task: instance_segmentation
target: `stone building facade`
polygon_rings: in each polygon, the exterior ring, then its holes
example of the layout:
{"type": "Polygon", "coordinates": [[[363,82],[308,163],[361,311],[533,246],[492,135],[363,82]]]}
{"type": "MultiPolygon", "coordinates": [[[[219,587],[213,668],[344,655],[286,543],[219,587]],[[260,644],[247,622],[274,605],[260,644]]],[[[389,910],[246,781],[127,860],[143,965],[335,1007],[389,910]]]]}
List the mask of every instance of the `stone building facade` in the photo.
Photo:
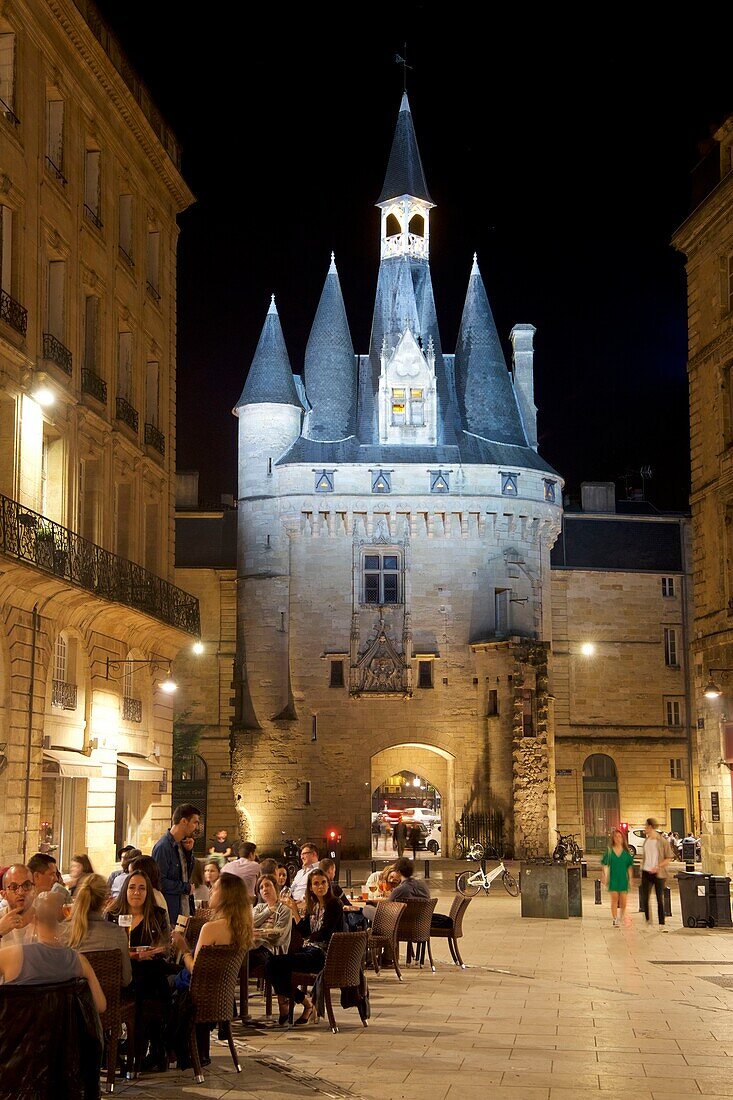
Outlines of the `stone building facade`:
{"type": "Polygon", "coordinates": [[[173,586],[173,472],[175,468],[175,349],[177,216],[193,199],[180,173],[179,148],[91,2],[44,0],[31,4],[0,3],[0,616],[0,796],[3,862],[34,853],[42,841],[55,845],[63,865],[76,850],[88,851],[95,866],[111,866],[117,844],[131,840],[147,848],[169,823],[172,701],[160,687],[172,658],[199,633],[197,602],[173,586]]]}
{"type": "Polygon", "coordinates": [[[303,383],[293,375],[274,299],[236,410],[239,423],[236,709],[232,738],[233,783],[241,830],[269,846],[281,832],[316,837],[337,826],[351,850],[369,851],[371,792],[398,770],[418,772],[442,794],[444,851],[452,845],[454,823],[464,810],[497,810],[504,815],[506,848],[519,855],[544,853],[554,835],[554,733],[548,686],[551,627],[549,554],[560,527],[562,480],[538,454],[532,374],[532,325],[514,327],[512,371],[506,362],[476,260],[471,271],[455,354],[443,353],[430,276],[429,221],[432,209],[405,95],[379,202],[381,256],[369,353],[355,356],[333,256],[306,350],[303,383]]]}
{"type": "Polygon", "coordinates": [[[582,511],[565,510],[562,532],[552,551],[552,644],[558,829],[578,834],[585,851],[604,849],[610,828],[623,820],[633,827],[652,815],[667,829],[683,833],[698,824],[696,768],[691,727],[694,721],[688,648],[692,620],[690,518],[679,514],[662,515],[641,502],[616,502],[613,483],[585,483],[582,488],[582,511]]]}
{"type": "Polygon", "coordinates": [[[715,133],[713,147],[697,168],[693,180],[693,211],[672,239],[676,248],[685,255],[688,291],[688,369],[690,398],[692,534],[695,614],[692,648],[694,667],[694,703],[698,735],[703,862],[707,870],[730,876],[733,872],[733,333],[733,116],[729,116],[715,133]]]}

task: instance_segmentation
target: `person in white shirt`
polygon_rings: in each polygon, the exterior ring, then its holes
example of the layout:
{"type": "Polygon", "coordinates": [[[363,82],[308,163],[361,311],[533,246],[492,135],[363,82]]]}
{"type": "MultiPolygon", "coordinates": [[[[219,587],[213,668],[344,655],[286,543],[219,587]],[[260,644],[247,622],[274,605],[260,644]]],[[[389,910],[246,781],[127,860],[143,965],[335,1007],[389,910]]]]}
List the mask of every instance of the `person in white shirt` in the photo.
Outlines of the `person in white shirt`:
{"type": "Polygon", "coordinates": [[[668,840],[659,832],[656,820],[648,817],[645,826],[646,839],[643,852],[641,894],[641,906],[644,913],[647,927],[651,926],[649,899],[650,889],[654,888],[657,898],[658,918],[660,931],[665,931],[664,892],[667,875],[667,866],[673,858],[673,853],[668,840]]]}
{"type": "Polygon", "coordinates": [[[260,867],[256,857],[256,844],[251,842],[243,842],[238,844],[236,849],[238,858],[227,863],[221,868],[221,875],[234,874],[243,881],[251,899],[255,899],[256,884],[260,874],[260,867]]]}
{"type": "Polygon", "coordinates": [[[7,907],[0,919],[0,939],[4,947],[21,944],[25,941],[26,933],[32,930],[34,919],[33,902],[35,894],[32,873],[26,865],[17,864],[9,866],[3,876],[1,891],[7,907]]]}
{"type": "Polygon", "coordinates": [[[319,851],[312,843],[305,843],[300,848],[301,868],[296,874],[290,887],[290,895],[295,902],[299,904],[304,903],[308,878],[319,862],[319,851]]]}

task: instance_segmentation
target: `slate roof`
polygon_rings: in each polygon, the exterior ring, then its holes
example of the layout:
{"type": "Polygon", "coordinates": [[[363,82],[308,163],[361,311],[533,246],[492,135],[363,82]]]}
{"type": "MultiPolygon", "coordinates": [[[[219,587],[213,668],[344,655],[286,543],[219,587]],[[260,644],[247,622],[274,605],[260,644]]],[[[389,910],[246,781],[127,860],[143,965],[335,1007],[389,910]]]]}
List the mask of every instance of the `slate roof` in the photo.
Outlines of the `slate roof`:
{"type": "Polygon", "coordinates": [[[383,187],[377,205],[405,194],[432,203],[425,179],[407,96],[405,92],[402,98],[394,137],[383,187]]]}
{"type": "Polygon", "coordinates": [[[594,518],[565,514],[561,533],[551,552],[551,567],[558,568],[624,570],[628,571],[683,572],[682,538],[683,524],[680,518],[675,522],[637,520],[618,517],[594,518]]]}
{"type": "Polygon", "coordinates": [[[259,403],[274,403],[291,405],[303,408],[297,392],[280,322],[273,295],[253,359],[240,397],[234,409],[247,405],[259,403]]]}
{"type": "Polygon", "coordinates": [[[488,440],[519,446],[527,446],[527,440],[495,323],[475,256],[474,256],[455,354],[455,384],[463,425],[469,431],[488,440]]]}
{"type": "Polygon", "coordinates": [[[314,440],[340,440],[354,433],[356,420],[357,386],[355,357],[336,265],[333,255],[305,352],[305,387],[311,410],[304,426],[304,434],[314,440]]]}

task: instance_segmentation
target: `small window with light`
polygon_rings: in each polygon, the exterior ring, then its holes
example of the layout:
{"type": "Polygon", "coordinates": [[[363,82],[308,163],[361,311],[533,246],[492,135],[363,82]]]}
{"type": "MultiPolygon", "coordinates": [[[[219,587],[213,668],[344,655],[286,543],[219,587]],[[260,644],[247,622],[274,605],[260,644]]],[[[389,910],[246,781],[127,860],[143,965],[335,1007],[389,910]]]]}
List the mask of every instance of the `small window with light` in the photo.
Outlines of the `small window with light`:
{"type": "Polygon", "coordinates": [[[406,422],[406,390],[403,388],[392,388],[392,424],[396,426],[404,425],[406,422]]]}
{"type": "Polygon", "coordinates": [[[430,471],[430,493],[445,493],[449,492],[449,473],[438,469],[438,471],[430,471]]]}
{"type": "Polygon", "coordinates": [[[544,500],[547,502],[554,503],[556,499],[556,481],[549,479],[544,479],[543,483],[544,485],[544,500]]]}
{"type": "Polygon", "coordinates": [[[502,495],[511,496],[518,496],[518,473],[505,473],[501,472],[501,489],[502,495]]]}
{"type": "Polygon", "coordinates": [[[372,493],[379,494],[387,494],[391,492],[391,472],[380,471],[372,471],[372,493]]]}
{"type": "Polygon", "coordinates": [[[410,388],[410,424],[414,426],[423,426],[425,422],[424,393],[423,388],[410,388]]]}
{"type": "Polygon", "coordinates": [[[315,491],[318,493],[329,493],[334,491],[334,471],[324,470],[315,470],[315,491]]]}
{"type": "Polygon", "coordinates": [[[363,557],[363,603],[373,605],[398,604],[400,600],[400,554],[393,552],[366,552],[363,557]]]}

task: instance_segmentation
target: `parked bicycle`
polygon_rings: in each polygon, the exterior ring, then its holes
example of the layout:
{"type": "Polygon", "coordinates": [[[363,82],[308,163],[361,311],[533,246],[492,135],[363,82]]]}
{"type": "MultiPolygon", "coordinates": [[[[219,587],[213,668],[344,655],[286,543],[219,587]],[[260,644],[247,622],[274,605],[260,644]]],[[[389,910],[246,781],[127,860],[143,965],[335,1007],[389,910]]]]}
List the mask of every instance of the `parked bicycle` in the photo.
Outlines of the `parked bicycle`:
{"type": "Polygon", "coordinates": [[[284,863],[288,870],[289,878],[291,882],[293,878],[301,868],[300,853],[300,839],[288,838],[284,830],[280,833],[284,837],[282,852],[284,863]]]}
{"type": "Polygon", "coordinates": [[[471,843],[467,838],[459,834],[454,843],[454,858],[458,859],[481,860],[486,854],[486,849],[485,845],[477,841],[471,843]]]}
{"type": "Polygon", "coordinates": [[[517,897],[520,891],[518,882],[505,866],[501,858],[497,867],[487,872],[482,866],[475,871],[468,870],[459,875],[456,881],[456,889],[465,897],[473,897],[482,889],[489,893],[491,885],[496,879],[500,878],[505,889],[510,896],[517,897]]]}
{"type": "Polygon", "coordinates": [[[562,863],[568,861],[575,864],[581,862],[583,855],[583,851],[577,842],[577,834],[562,835],[559,830],[555,830],[558,834],[559,838],[552,855],[553,861],[562,863]]]}

